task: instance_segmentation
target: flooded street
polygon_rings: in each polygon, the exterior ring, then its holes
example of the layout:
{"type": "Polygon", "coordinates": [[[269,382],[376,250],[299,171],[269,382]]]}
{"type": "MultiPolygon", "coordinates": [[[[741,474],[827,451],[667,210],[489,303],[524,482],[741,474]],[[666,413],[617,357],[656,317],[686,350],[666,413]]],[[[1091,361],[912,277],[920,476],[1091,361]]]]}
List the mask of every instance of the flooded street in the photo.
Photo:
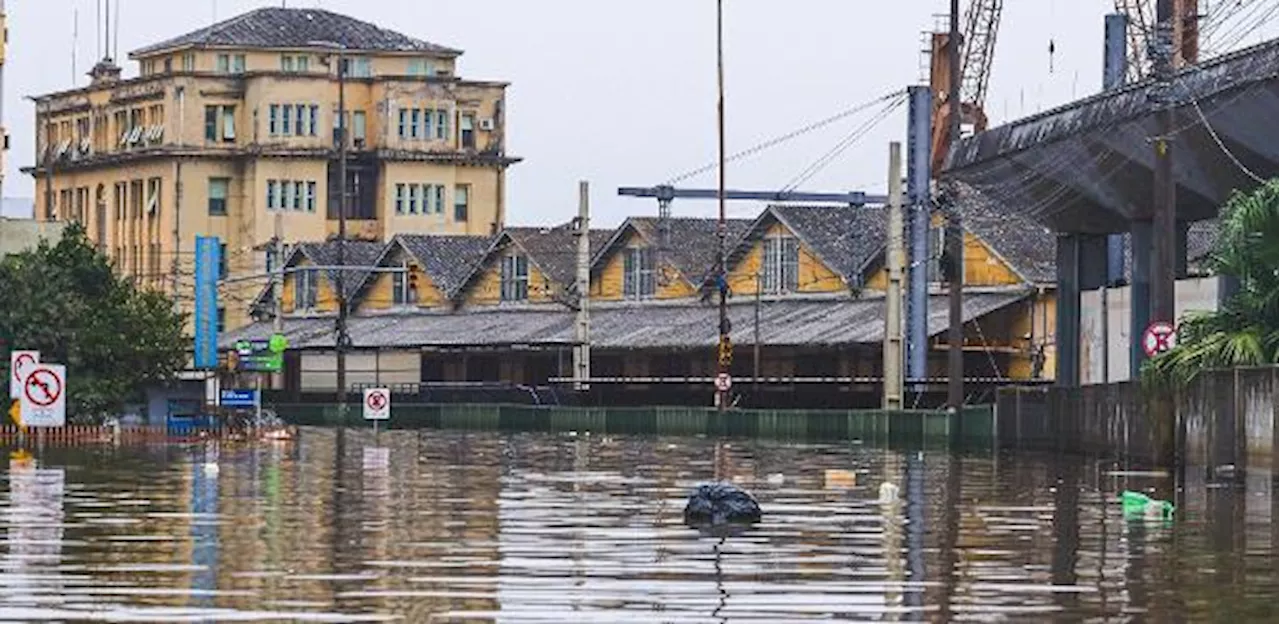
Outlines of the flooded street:
{"type": "Polygon", "coordinates": [[[1114,497],[1119,489],[1152,486],[1152,477],[1118,475],[1113,464],[1078,458],[1056,464],[1052,456],[900,451],[845,444],[801,445],[771,441],[423,430],[383,432],[376,446],[371,432],[304,429],[298,440],[273,445],[44,449],[35,466],[10,461],[0,482],[0,621],[204,622],[209,621],[408,621],[679,622],[836,620],[1027,621],[1277,621],[1275,507],[1270,475],[1251,475],[1247,488],[1207,488],[1192,476],[1176,523],[1126,522],[1114,497]],[[704,536],[682,524],[684,498],[692,484],[719,476],[736,481],[759,498],[765,519],[743,535],[722,539],[704,536]],[[897,486],[897,500],[879,501],[885,481],[897,486]]]}

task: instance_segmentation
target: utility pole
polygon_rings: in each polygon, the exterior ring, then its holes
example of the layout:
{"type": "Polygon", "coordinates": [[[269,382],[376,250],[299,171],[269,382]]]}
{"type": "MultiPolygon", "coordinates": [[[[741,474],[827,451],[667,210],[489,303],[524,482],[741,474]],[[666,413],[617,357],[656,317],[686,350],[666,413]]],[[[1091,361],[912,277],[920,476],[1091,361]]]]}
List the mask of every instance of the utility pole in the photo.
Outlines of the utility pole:
{"type": "Polygon", "coordinates": [[[1153,201],[1153,256],[1151,264],[1151,290],[1150,321],[1174,322],[1175,300],[1174,288],[1175,252],[1177,245],[1176,185],[1173,173],[1171,136],[1173,132],[1172,87],[1173,64],[1174,0],[1158,0],[1156,6],[1156,43],[1153,47],[1153,67],[1157,85],[1157,115],[1158,133],[1153,142],[1155,153],[1153,201]]]}
{"type": "MultiPolygon", "coordinates": [[[[272,291],[273,315],[273,336],[283,334],[283,309],[282,300],[284,263],[283,244],[283,231],[282,214],[278,211],[274,217],[273,229],[274,229],[270,252],[272,259],[270,276],[272,291]]],[[[283,387],[282,379],[283,371],[272,374],[271,388],[283,387]]]]}
{"type": "Polygon", "coordinates": [[[579,211],[576,230],[577,244],[576,273],[576,310],[574,360],[574,388],[578,391],[589,390],[590,368],[589,282],[590,275],[589,206],[589,186],[587,181],[579,181],[579,211]]]}
{"type": "MultiPolygon", "coordinates": [[[[954,203],[947,208],[946,254],[950,259],[951,274],[947,277],[949,294],[948,371],[948,406],[959,411],[964,400],[963,331],[963,284],[964,280],[963,233],[959,211],[954,203]]],[[[951,0],[949,45],[950,79],[948,99],[950,146],[958,146],[960,139],[961,108],[960,103],[960,53],[959,0],[951,0]]]]}
{"type": "MultiPolygon", "coordinates": [[[[733,356],[727,305],[728,281],[726,255],[726,240],[727,234],[725,184],[725,118],[723,44],[723,21],[722,16],[723,0],[717,0],[717,92],[718,96],[717,115],[718,143],[718,251],[717,255],[719,300],[718,305],[719,334],[718,357],[718,372],[722,375],[729,375],[733,356]]],[[[726,410],[728,403],[729,393],[718,388],[716,404],[720,411],[726,410]]]]}
{"type": "Polygon", "coordinates": [[[886,295],[885,333],[883,349],[883,409],[888,410],[900,410],[904,407],[903,384],[903,334],[902,311],[904,256],[902,197],[902,164],[901,143],[891,141],[889,159],[887,256],[888,284],[886,295]]]}
{"type": "Polygon", "coordinates": [[[761,369],[761,345],[760,328],[761,320],[762,274],[758,271],[754,274],[755,284],[754,311],[753,347],[753,392],[758,391],[758,387],[761,369]]]}

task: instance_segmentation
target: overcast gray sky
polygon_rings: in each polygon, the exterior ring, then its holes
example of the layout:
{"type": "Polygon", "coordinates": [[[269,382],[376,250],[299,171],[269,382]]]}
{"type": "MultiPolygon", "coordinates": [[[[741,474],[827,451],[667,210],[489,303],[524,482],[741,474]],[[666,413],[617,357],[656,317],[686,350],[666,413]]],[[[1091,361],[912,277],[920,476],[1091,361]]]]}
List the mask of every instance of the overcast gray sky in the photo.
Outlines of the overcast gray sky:
{"type": "MultiPolygon", "coordinates": [[[[617,197],[619,185],[652,185],[715,160],[715,0],[288,0],[286,5],[332,9],[415,37],[465,50],[458,69],[464,77],[509,80],[509,152],[526,160],[509,170],[508,219],[516,224],[561,222],[575,214],[578,179],[592,182],[593,225],[611,226],[629,215],[656,213],[655,201],[617,197]]],[[[730,153],[924,79],[921,32],[943,22],[946,0],[725,0],[727,145],[730,153]]],[[[1012,0],[1005,2],[986,106],[993,125],[1082,97],[1100,89],[1103,21],[1114,0],[1012,0]],[[1052,72],[1048,47],[1055,41],[1052,72]]],[[[33,106],[26,96],[87,84],[84,74],[99,55],[95,23],[98,0],[8,0],[10,35],[4,86],[5,122],[13,138],[3,193],[9,197],[31,197],[33,182],[17,170],[33,161],[33,106]],[[79,9],[79,44],[72,46],[73,11],[79,9]],[[73,80],[73,46],[78,56],[73,80]]],[[[121,53],[281,0],[119,0],[121,53]]],[[[774,190],[781,187],[874,113],[878,107],[725,168],[730,188],[774,190]]],[[[905,139],[904,107],[886,119],[803,185],[802,190],[884,190],[888,141],[905,139]]],[[[1244,4],[1237,19],[1267,19],[1255,30],[1220,28],[1210,47],[1257,42],[1276,35],[1275,0],[1214,0],[1207,8],[1244,4]]],[[[715,201],[683,200],[672,205],[676,215],[714,215],[715,201]]],[[[760,205],[730,202],[730,216],[754,216],[760,205]]],[[[715,188],[715,172],[708,172],[682,185],[715,188]]],[[[126,76],[136,74],[136,63],[126,63],[126,76]]]]}

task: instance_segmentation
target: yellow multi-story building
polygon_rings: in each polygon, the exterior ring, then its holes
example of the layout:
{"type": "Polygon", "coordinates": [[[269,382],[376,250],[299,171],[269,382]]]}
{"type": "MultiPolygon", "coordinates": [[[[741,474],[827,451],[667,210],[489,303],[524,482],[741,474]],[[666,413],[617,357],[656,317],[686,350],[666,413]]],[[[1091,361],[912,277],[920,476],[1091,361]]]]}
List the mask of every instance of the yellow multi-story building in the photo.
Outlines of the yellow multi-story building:
{"type": "MultiPolygon", "coordinates": [[[[279,218],[283,242],[324,240],[337,232],[339,187],[337,137],[340,83],[347,116],[348,236],[385,242],[398,233],[488,235],[501,231],[505,220],[504,183],[506,168],[519,161],[505,153],[505,83],[462,79],[456,74],[459,51],[320,9],[262,8],[132,52],[140,74],[126,80],[111,58],[94,66],[89,86],[35,97],[37,141],[34,165],[23,170],[36,178],[36,219],[78,221],[122,273],[147,286],[171,291],[180,301],[191,302],[193,249],[196,235],[218,236],[225,246],[223,272],[229,278],[264,273],[268,268],[268,246],[279,218]]],[[[230,279],[222,287],[225,329],[245,323],[247,303],[263,283],[230,279]]]]}

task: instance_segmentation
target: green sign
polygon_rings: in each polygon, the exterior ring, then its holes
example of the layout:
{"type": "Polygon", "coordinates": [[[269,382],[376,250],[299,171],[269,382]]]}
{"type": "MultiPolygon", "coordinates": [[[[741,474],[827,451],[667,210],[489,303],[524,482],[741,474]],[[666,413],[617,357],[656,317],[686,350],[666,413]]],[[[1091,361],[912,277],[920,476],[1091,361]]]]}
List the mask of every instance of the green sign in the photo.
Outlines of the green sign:
{"type": "Polygon", "coordinates": [[[282,335],[276,334],[267,339],[239,340],[235,345],[235,349],[239,358],[239,367],[241,371],[262,372],[280,372],[283,367],[283,355],[288,345],[287,341],[282,335]]]}

